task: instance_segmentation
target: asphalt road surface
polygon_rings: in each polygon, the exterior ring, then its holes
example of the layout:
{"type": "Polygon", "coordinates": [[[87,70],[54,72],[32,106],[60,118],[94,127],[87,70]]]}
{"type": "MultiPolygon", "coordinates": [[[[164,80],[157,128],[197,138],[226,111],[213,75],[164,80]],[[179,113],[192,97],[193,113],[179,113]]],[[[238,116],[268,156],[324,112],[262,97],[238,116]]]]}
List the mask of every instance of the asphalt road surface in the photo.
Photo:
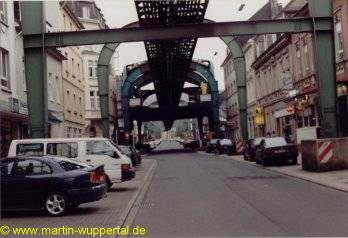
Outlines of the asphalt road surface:
{"type": "MultiPolygon", "coordinates": [[[[145,227],[149,237],[171,237],[194,236],[198,237],[239,236],[348,236],[348,194],[298,179],[285,176],[257,167],[242,163],[219,156],[196,153],[184,152],[180,153],[163,153],[155,154],[148,157],[158,161],[158,166],[148,191],[133,221],[133,225],[139,225],[145,227]]],[[[165,151],[165,147],[172,149],[174,145],[170,142],[162,142],[161,149],[165,151]]]]}

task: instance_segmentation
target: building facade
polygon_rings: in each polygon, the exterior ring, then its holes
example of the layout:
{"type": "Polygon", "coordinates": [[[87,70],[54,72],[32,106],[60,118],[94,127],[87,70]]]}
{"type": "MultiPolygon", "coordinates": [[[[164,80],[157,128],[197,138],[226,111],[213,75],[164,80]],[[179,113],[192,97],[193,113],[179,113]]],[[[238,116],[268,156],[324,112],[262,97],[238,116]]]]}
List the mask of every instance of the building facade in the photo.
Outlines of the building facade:
{"type": "Polygon", "coordinates": [[[230,139],[234,141],[241,139],[240,121],[238,101],[238,96],[237,87],[236,76],[234,68],[233,57],[229,50],[227,52],[227,56],[221,66],[224,72],[225,88],[226,115],[226,121],[225,136],[230,139]]]}
{"type": "Polygon", "coordinates": [[[24,54],[23,49],[23,38],[21,32],[21,27],[19,7],[19,2],[1,1],[0,6],[0,78],[1,82],[0,89],[0,113],[1,135],[0,139],[1,143],[0,152],[2,157],[6,156],[11,142],[13,139],[26,138],[28,137],[28,111],[25,86],[24,65],[23,58],[24,54]]]}
{"type": "MultiPolygon", "coordinates": [[[[102,130],[100,105],[99,96],[97,74],[98,58],[103,45],[92,45],[88,46],[82,46],[81,48],[83,63],[83,72],[85,83],[85,125],[84,132],[86,136],[96,137],[100,137],[103,135],[102,130]]],[[[100,9],[99,9],[94,1],[69,1],[68,4],[70,8],[77,17],[84,27],[86,29],[91,30],[95,30],[109,28],[106,24],[100,9]]],[[[110,137],[115,137],[115,129],[117,124],[115,104],[116,86],[115,88],[116,78],[114,70],[114,60],[112,59],[109,68],[109,109],[110,131],[110,137]]]]}

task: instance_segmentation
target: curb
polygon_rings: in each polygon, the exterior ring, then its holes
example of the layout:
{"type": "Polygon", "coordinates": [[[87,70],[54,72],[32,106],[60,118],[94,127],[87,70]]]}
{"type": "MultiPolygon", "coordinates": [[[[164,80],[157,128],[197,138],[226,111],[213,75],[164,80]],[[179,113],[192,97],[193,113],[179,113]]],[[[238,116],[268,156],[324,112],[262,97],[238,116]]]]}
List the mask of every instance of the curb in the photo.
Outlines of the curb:
{"type": "Polygon", "coordinates": [[[348,189],[344,188],[342,188],[339,186],[334,185],[323,182],[317,181],[317,180],[305,177],[289,172],[285,171],[281,171],[277,170],[267,167],[257,166],[259,165],[252,163],[247,162],[249,161],[244,161],[236,159],[235,159],[232,157],[223,156],[225,157],[241,163],[247,164],[263,169],[281,174],[291,177],[299,179],[313,183],[319,185],[329,188],[337,190],[343,192],[348,193],[348,189]]]}
{"type": "MultiPolygon", "coordinates": [[[[132,209],[135,203],[141,199],[139,198],[143,198],[149,187],[151,181],[157,166],[157,162],[156,160],[152,160],[153,162],[150,168],[146,174],[143,181],[144,181],[139,187],[139,188],[135,194],[133,195],[125,209],[122,213],[119,220],[121,220],[115,225],[119,227],[123,227],[126,225],[126,221],[130,219],[128,219],[132,209]],[[139,196],[143,194],[145,194],[143,196],[139,196]]],[[[122,237],[117,235],[116,237],[122,237]]]]}

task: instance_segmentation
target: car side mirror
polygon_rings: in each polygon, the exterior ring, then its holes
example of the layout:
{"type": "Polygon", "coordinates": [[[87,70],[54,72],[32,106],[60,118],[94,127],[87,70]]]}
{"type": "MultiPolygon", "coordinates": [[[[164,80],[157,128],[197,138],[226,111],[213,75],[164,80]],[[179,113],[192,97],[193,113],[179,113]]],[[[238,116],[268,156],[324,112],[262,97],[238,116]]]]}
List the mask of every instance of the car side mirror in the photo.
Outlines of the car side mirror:
{"type": "Polygon", "coordinates": [[[115,158],[119,158],[119,157],[116,151],[114,151],[113,157],[115,158]]]}

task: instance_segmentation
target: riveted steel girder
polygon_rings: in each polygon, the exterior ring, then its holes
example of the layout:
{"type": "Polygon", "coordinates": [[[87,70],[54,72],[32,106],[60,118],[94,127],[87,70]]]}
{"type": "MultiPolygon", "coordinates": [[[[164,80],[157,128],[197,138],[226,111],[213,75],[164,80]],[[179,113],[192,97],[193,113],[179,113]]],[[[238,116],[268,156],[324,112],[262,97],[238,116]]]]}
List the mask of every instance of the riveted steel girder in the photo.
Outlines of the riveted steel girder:
{"type": "MultiPolygon", "coordinates": [[[[213,75],[207,67],[200,64],[196,62],[192,62],[190,66],[191,72],[187,75],[191,75],[194,80],[197,81],[201,80],[207,82],[210,92],[212,96],[212,101],[210,109],[210,117],[213,121],[215,135],[219,135],[220,131],[219,130],[219,98],[217,81],[215,79],[213,75]]],[[[140,65],[139,67],[132,69],[126,77],[121,90],[122,92],[122,100],[125,130],[130,132],[132,123],[132,111],[129,105],[129,100],[133,94],[132,90],[137,83],[142,81],[143,75],[148,73],[150,69],[144,65],[140,65]]],[[[174,119],[175,115],[171,114],[174,119]]]]}
{"type": "MultiPolygon", "coordinates": [[[[211,23],[185,24],[174,26],[156,26],[138,27],[122,28],[99,30],[88,30],[72,32],[59,32],[45,33],[45,39],[44,46],[49,47],[60,47],[82,45],[113,43],[146,41],[155,40],[168,40],[188,38],[220,37],[225,36],[251,35],[264,34],[289,33],[297,33],[319,31],[330,31],[333,29],[332,22],[332,17],[317,17],[313,18],[304,18],[250,21],[227,22],[211,23]]],[[[41,47],[41,34],[26,34],[24,37],[24,48],[32,48],[41,47]]]]}
{"type": "Polygon", "coordinates": [[[23,35],[28,35],[35,34],[41,37],[36,41],[40,46],[37,48],[24,48],[24,56],[28,105],[30,128],[30,136],[33,138],[42,138],[48,136],[48,112],[47,91],[46,68],[46,50],[44,45],[45,39],[45,17],[44,13],[43,2],[39,1],[33,2],[21,2],[21,7],[23,30],[23,35]]]}
{"type": "MultiPolygon", "coordinates": [[[[337,108],[337,92],[335,48],[334,41],[334,34],[333,30],[327,31],[317,31],[313,28],[313,44],[315,53],[316,71],[316,76],[318,81],[319,87],[320,117],[321,115],[321,138],[333,138],[338,137],[337,108]]],[[[309,0],[309,8],[310,16],[312,17],[313,25],[316,25],[316,17],[326,17],[332,15],[333,9],[332,0],[309,0]]],[[[331,21],[331,29],[333,29],[333,21],[331,21]]]]}

